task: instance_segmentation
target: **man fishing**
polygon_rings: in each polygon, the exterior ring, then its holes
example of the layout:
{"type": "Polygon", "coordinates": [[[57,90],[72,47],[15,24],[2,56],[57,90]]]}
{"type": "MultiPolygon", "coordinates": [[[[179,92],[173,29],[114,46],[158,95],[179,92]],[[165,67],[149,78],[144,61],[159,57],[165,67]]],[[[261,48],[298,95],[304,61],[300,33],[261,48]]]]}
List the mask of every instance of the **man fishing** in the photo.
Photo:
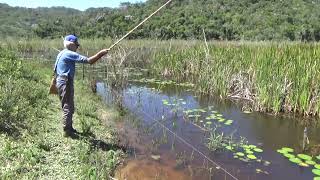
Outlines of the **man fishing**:
{"type": "Polygon", "coordinates": [[[67,35],[64,39],[64,49],[58,55],[56,59],[55,66],[55,73],[57,78],[56,81],[56,87],[57,87],[63,113],[63,124],[64,136],[69,136],[74,135],[77,131],[73,127],[73,121],[72,119],[74,111],[74,83],[75,67],[75,63],[87,63],[92,64],[99,60],[102,57],[108,53],[110,49],[103,49],[98,52],[94,55],[90,57],[83,56],[76,52],[79,46],[78,38],[74,35],[67,35]]]}

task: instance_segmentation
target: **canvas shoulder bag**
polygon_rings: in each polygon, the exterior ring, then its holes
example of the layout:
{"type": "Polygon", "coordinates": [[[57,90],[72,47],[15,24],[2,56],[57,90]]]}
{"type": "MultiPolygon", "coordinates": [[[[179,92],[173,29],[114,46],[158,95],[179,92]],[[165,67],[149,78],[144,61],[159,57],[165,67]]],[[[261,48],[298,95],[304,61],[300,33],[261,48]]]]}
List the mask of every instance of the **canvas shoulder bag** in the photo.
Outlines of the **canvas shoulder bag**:
{"type": "MultiPolygon", "coordinates": [[[[56,72],[58,62],[57,63],[55,65],[54,72],[53,70],[53,75],[51,80],[49,90],[49,94],[58,94],[58,90],[56,86],[57,75],[56,72]]],[[[60,61],[60,58],[62,54],[58,57],[58,61],[59,61],[60,61]]]]}

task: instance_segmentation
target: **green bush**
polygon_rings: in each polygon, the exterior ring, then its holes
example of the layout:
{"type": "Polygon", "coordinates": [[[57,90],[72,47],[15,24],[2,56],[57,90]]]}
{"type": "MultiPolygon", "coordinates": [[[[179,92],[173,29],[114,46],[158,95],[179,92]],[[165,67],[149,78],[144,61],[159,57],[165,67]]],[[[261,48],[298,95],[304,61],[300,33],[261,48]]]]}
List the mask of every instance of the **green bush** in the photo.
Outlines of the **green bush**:
{"type": "Polygon", "coordinates": [[[35,72],[33,68],[17,58],[10,52],[4,49],[0,48],[0,118],[0,131],[10,134],[14,133],[14,134],[18,133],[22,129],[30,129],[31,132],[35,132],[33,128],[33,124],[39,122],[44,115],[43,109],[48,103],[48,101],[45,83],[41,83],[39,75],[35,72]]]}

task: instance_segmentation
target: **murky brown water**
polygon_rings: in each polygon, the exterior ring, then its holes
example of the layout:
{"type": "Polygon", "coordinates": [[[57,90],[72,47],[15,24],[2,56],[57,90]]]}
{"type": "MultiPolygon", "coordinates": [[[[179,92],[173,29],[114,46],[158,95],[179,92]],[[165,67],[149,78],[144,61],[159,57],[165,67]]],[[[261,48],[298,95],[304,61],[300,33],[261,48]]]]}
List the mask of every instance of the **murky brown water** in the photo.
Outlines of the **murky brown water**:
{"type": "MultiPolygon", "coordinates": [[[[244,114],[237,106],[230,102],[220,102],[212,97],[196,97],[192,91],[176,86],[172,86],[160,91],[153,89],[155,86],[133,83],[123,93],[123,100],[124,106],[132,112],[134,121],[129,120],[119,124],[119,128],[125,143],[131,146],[135,150],[122,166],[118,167],[116,174],[117,179],[211,179],[307,179],[311,179],[315,176],[311,173],[312,168],[307,168],[298,166],[290,162],[276,151],[284,146],[291,147],[298,151],[301,147],[303,131],[304,127],[300,126],[294,118],[275,116],[259,113],[244,114]],[[202,112],[200,119],[204,119],[211,111],[218,111],[224,118],[233,120],[232,125],[228,126],[223,125],[218,127],[219,131],[225,134],[233,134],[234,139],[240,139],[240,137],[245,137],[249,144],[253,144],[264,150],[262,153],[257,154],[258,160],[256,161],[244,162],[234,158],[232,152],[226,151],[211,152],[206,146],[210,132],[203,131],[201,123],[191,123],[190,119],[186,119],[183,111],[196,108],[203,108],[206,112],[202,112]],[[163,100],[171,100],[173,99],[181,99],[182,103],[179,108],[175,108],[164,105],[163,100]],[[268,165],[266,162],[272,162],[268,165]]],[[[102,83],[98,83],[98,93],[104,97],[106,102],[112,101],[112,95],[108,92],[108,88],[102,83]]],[[[309,127],[309,138],[314,143],[319,143],[320,139],[320,134],[317,127],[309,127]]],[[[212,120],[212,125],[219,124],[212,120]]]]}

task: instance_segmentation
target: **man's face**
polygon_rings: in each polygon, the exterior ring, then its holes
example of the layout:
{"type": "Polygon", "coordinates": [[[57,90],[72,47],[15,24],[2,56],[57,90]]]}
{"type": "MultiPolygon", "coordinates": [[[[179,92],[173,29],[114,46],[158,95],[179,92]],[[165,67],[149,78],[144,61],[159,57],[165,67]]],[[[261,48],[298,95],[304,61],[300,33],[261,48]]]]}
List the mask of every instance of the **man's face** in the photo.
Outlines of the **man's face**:
{"type": "Polygon", "coordinates": [[[77,42],[73,42],[72,45],[72,50],[75,51],[79,48],[80,44],[77,42]]]}

